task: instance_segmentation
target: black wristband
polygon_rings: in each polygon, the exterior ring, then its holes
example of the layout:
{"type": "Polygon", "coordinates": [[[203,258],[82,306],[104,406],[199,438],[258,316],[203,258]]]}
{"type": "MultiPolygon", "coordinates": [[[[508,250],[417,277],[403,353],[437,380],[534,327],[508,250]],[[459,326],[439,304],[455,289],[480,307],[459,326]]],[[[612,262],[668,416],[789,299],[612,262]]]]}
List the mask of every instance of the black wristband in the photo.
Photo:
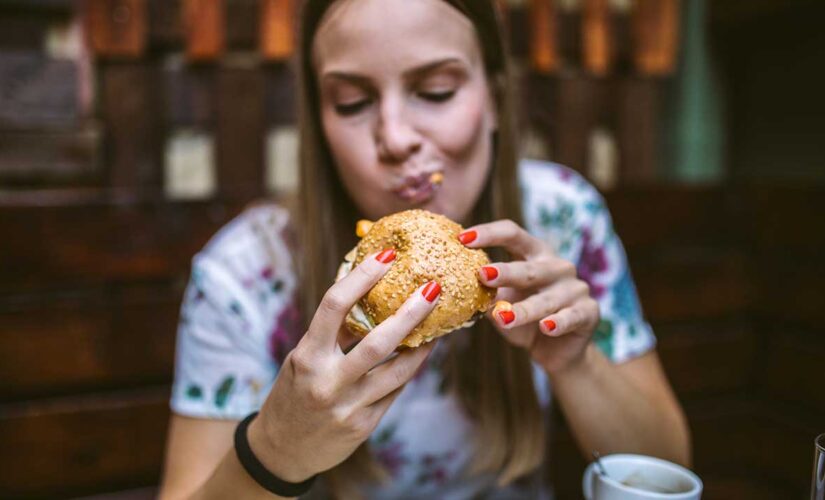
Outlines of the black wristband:
{"type": "Polygon", "coordinates": [[[317,476],[313,476],[301,483],[293,483],[282,480],[269,472],[253,453],[250,447],[247,435],[247,429],[250,422],[257,416],[258,412],[253,412],[241,421],[237,426],[234,437],[234,446],[239,460],[246,472],[262,487],[268,491],[283,497],[297,497],[309,491],[317,476]]]}

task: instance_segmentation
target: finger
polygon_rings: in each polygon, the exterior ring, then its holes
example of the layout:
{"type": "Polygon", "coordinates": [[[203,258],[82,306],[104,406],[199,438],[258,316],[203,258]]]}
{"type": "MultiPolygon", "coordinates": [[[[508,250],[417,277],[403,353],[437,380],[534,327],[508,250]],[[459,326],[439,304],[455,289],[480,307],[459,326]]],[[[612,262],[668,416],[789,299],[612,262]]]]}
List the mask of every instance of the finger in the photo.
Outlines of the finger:
{"type": "Polygon", "coordinates": [[[373,369],[365,375],[360,397],[361,405],[367,406],[372,405],[397,389],[402,387],[414,377],[434,347],[436,340],[417,348],[404,351],[392,360],[373,369]]]}
{"type": "Polygon", "coordinates": [[[306,336],[309,341],[326,348],[333,348],[337,343],[338,332],[346,316],[358,300],[363,296],[381,279],[391,266],[396,256],[394,248],[368,255],[362,262],[343,278],[332,285],[325,294],[312,320],[306,336]]]}
{"type": "Polygon", "coordinates": [[[471,227],[461,233],[458,237],[463,244],[470,248],[478,248],[496,246],[502,247],[512,254],[526,259],[550,251],[548,247],[541,241],[534,237],[524,229],[511,220],[499,220],[492,222],[471,227]]]}
{"type": "Polygon", "coordinates": [[[537,321],[570,305],[588,293],[588,287],[584,282],[576,280],[574,281],[560,282],[509,306],[499,305],[493,310],[493,318],[502,329],[511,329],[526,324],[537,321]]]}
{"type": "Polygon", "coordinates": [[[343,366],[351,379],[356,379],[361,377],[391,354],[401,342],[433,309],[437,303],[441,290],[440,285],[433,281],[418,288],[396,312],[377,326],[346,355],[343,366]]]}
{"type": "Polygon", "coordinates": [[[376,427],[380,420],[403,390],[403,385],[389,394],[382,399],[374,403],[367,409],[373,422],[376,427]]]}
{"type": "Polygon", "coordinates": [[[574,306],[565,308],[542,319],[539,323],[541,332],[545,335],[555,337],[590,328],[596,325],[599,319],[599,307],[597,302],[592,299],[587,299],[576,303],[574,306]]]}
{"type": "Polygon", "coordinates": [[[569,261],[548,255],[532,260],[490,264],[480,268],[478,273],[480,281],[484,284],[491,287],[500,287],[504,286],[522,289],[533,289],[545,287],[564,277],[574,277],[576,273],[575,266],[569,261]]]}

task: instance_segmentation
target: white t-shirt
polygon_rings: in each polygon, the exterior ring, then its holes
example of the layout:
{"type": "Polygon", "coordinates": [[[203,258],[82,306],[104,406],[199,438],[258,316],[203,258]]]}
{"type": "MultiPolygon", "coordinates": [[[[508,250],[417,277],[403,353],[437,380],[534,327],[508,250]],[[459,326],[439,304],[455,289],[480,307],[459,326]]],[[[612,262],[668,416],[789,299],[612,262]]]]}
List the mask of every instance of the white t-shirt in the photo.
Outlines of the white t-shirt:
{"type": "MultiPolygon", "coordinates": [[[[301,335],[296,304],[297,283],[288,238],[289,213],[273,204],[248,209],[223,227],[193,259],[191,276],[181,308],[171,409],[178,414],[202,418],[239,419],[260,408],[285,357],[301,335]]],[[[552,245],[558,255],[576,264],[579,277],[589,283],[592,295],[600,304],[601,319],[593,340],[611,361],[620,363],[653,349],[655,338],[643,316],[623,248],[613,229],[608,210],[598,192],[576,172],[556,164],[527,160],[520,163],[519,179],[522,190],[525,228],[533,235],[552,245]]],[[[493,476],[470,477],[464,473],[475,451],[471,446],[474,427],[454,395],[442,390],[441,362],[448,342],[440,342],[418,375],[403,390],[370,438],[371,451],[393,479],[385,485],[367,487],[364,492],[371,498],[550,498],[539,473],[506,489],[495,489],[493,476]]],[[[545,410],[550,409],[550,387],[544,371],[534,364],[534,378],[539,401],[545,410]]],[[[452,342],[461,342],[462,330],[447,337],[452,342]]],[[[323,490],[320,481],[315,494],[323,490]]]]}

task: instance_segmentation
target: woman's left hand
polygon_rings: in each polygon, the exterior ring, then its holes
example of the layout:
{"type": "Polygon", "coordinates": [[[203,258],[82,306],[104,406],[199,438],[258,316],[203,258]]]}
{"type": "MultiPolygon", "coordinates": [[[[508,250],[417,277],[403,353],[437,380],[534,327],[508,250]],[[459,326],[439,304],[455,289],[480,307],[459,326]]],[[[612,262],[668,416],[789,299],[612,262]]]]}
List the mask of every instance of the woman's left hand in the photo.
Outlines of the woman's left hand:
{"type": "Polygon", "coordinates": [[[468,248],[501,247],[508,251],[514,260],[510,262],[496,262],[479,269],[479,280],[486,285],[498,288],[496,300],[512,303],[512,309],[499,307],[488,311],[487,316],[507,340],[528,350],[532,358],[553,375],[581,362],[599,319],[599,304],[590,296],[588,284],[578,278],[575,266],[570,262],[558,257],[550,246],[530,234],[511,220],[500,220],[468,228],[458,237],[468,248]]]}

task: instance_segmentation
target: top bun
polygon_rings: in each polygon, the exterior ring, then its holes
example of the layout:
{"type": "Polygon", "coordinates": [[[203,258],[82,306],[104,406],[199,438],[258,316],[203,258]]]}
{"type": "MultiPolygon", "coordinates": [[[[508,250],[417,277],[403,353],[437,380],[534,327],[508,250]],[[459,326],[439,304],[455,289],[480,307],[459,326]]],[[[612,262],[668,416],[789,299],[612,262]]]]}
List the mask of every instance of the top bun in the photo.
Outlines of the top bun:
{"type": "Polygon", "coordinates": [[[362,337],[396,311],[419,286],[433,280],[441,285],[441,296],[435,308],[402,342],[404,346],[415,347],[460,328],[471,326],[490,306],[495,296],[495,289],[482,285],[477,278],[478,268],[491,262],[482,249],[468,249],[457,239],[463,227],[444,216],[418,209],[414,209],[393,214],[380,219],[370,226],[361,221],[357,230],[363,237],[356,247],[347,255],[339,270],[336,281],[342,278],[368,255],[389,248],[395,248],[398,257],[383,278],[352,308],[346,319],[347,328],[354,334],[362,337]]]}

